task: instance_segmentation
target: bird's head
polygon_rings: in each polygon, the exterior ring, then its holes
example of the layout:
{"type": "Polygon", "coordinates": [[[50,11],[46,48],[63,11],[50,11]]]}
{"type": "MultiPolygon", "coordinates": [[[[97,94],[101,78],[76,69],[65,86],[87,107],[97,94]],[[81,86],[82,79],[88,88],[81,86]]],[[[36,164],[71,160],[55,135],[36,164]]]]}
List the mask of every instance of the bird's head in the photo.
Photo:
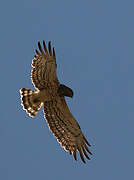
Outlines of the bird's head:
{"type": "Polygon", "coordinates": [[[73,90],[70,88],[62,84],[61,83],[58,89],[58,92],[59,96],[64,96],[71,97],[72,99],[74,92],[73,94],[73,90]]]}

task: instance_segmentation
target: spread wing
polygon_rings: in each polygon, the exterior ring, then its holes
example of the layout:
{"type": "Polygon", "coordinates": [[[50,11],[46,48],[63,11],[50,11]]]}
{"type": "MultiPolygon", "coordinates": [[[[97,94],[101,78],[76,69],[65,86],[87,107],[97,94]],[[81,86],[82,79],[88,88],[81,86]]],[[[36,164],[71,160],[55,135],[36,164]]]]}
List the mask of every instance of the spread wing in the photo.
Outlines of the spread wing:
{"type": "Polygon", "coordinates": [[[31,74],[32,84],[33,82],[34,87],[40,90],[44,89],[44,88],[48,87],[48,84],[52,84],[52,82],[59,84],[58,79],[56,73],[56,59],[54,47],[52,51],[51,48],[51,43],[49,40],[48,47],[48,51],[45,44],[45,41],[43,41],[43,48],[44,48],[43,50],[39,41],[38,43],[39,51],[37,50],[35,51],[36,53],[32,62],[32,66],[33,68],[31,74]]]}
{"type": "Polygon", "coordinates": [[[64,97],[57,97],[55,100],[47,102],[44,103],[44,109],[45,117],[48,123],[50,129],[57,139],[58,141],[64,149],[74,156],[74,159],[77,160],[76,152],[79,151],[80,156],[83,162],[85,163],[85,160],[83,154],[84,154],[87,159],[90,159],[87,154],[87,153],[91,154],[91,153],[88,148],[87,145],[90,146],[90,145],[84,136],[77,122],[74,118],[69,109],[67,105],[64,97]]]}

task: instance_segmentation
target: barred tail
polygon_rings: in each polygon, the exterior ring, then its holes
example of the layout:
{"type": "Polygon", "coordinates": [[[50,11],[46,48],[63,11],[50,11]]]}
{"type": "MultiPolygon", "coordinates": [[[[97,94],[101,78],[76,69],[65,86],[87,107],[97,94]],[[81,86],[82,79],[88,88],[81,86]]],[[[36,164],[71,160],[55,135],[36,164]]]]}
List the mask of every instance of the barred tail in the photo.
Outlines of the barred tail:
{"type": "Polygon", "coordinates": [[[22,88],[21,90],[20,88],[21,101],[21,105],[22,105],[24,110],[26,110],[26,112],[30,115],[28,116],[34,117],[38,112],[41,107],[42,104],[39,100],[38,95],[38,91],[34,90],[31,90],[26,88],[22,88]]]}

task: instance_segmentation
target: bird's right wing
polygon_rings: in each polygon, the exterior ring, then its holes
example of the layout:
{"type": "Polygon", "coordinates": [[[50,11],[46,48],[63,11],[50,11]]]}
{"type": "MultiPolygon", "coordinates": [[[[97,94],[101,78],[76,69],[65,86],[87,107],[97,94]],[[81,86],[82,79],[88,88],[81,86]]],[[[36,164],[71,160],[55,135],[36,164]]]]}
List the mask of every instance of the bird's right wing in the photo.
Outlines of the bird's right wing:
{"type": "Polygon", "coordinates": [[[57,139],[63,148],[72,154],[73,154],[75,160],[77,160],[76,153],[78,151],[83,162],[85,163],[85,162],[84,158],[83,153],[87,159],[90,159],[87,154],[87,151],[90,155],[91,153],[86,145],[90,145],[84,136],[77,122],[74,118],[69,109],[64,98],[65,97],[58,97],[55,100],[44,103],[44,109],[45,117],[48,123],[50,129],[57,139]]]}

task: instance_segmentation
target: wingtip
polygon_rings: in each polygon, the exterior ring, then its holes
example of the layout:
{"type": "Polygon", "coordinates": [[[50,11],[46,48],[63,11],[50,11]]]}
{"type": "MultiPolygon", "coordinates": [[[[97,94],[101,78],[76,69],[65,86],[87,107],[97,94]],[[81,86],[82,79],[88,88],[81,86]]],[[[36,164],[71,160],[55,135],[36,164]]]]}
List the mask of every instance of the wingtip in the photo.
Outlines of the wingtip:
{"type": "Polygon", "coordinates": [[[85,163],[86,165],[86,162],[84,158],[82,153],[81,148],[78,148],[78,152],[79,150],[80,157],[84,164],[85,163]]]}
{"type": "Polygon", "coordinates": [[[73,156],[76,162],[77,160],[76,150],[74,151],[73,152],[73,156]]]}
{"type": "Polygon", "coordinates": [[[84,146],[87,152],[91,155],[93,154],[89,151],[89,150],[86,144],[84,146]]]}
{"type": "Polygon", "coordinates": [[[39,51],[36,49],[35,51],[37,55],[40,55],[39,51]]]}
{"type": "Polygon", "coordinates": [[[82,148],[83,152],[85,156],[88,160],[91,160],[88,156],[83,146],[82,148]]]}
{"type": "Polygon", "coordinates": [[[43,50],[41,46],[40,41],[38,41],[38,47],[41,53],[43,53],[43,50]]]}
{"type": "Polygon", "coordinates": [[[41,47],[40,41],[38,41],[38,47],[41,47]]]}
{"type": "Polygon", "coordinates": [[[49,41],[48,44],[48,48],[50,56],[52,55],[51,46],[51,41],[49,41]]]}
{"type": "Polygon", "coordinates": [[[43,41],[43,46],[46,54],[48,54],[47,48],[44,40],[43,41]]]}
{"type": "Polygon", "coordinates": [[[53,56],[56,57],[55,50],[53,46],[53,56]]]}
{"type": "Polygon", "coordinates": [[[85,141],[88,146],[91,146],[85,137],[84,135],[83,137],[85,141]]]}

